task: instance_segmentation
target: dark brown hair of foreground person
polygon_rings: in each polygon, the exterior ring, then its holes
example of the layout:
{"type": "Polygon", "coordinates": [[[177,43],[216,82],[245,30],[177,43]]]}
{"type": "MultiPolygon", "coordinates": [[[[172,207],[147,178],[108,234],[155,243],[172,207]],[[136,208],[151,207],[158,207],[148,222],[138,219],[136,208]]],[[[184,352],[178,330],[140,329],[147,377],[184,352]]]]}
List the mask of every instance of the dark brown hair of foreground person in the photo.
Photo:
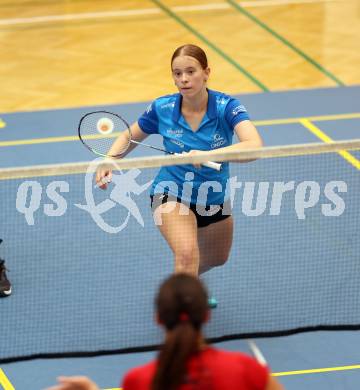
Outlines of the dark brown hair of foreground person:
{"type": "Polygon", "coordinates": [[[152,384],[152,390],[173,390],[178,388],[183,382],[187,368],[187,362],[190,356],[199,351],[203,345],[203,340],[201,334],[201,327],[203,323],[207,321],[208,311],[208,299],[206,290],[198,279],[186,274],[177,274],[167,279],[161,287],[156,301],[158,320],[167,330],[166,338],[163,346],[159,354],[157,368],[152,384]]]}

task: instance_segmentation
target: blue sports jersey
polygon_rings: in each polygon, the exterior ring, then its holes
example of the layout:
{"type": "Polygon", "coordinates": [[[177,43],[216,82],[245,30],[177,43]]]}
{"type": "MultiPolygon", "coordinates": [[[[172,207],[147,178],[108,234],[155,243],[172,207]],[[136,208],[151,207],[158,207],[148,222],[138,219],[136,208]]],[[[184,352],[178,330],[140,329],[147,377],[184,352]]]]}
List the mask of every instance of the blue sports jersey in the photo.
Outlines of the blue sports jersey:
{"type": "MultiPolygon", "coordinates": [[[[239,122],[249,119],[246,109],[238,100],[220,92],[208,90],[208,107],[197,131],[193,131],[181,113],[182,96],[178,93],[157,98],[147,109],[138,121],[140,127],[146,134],[160,134],[163,138],[163,145],[168,152],[179,153],[195,150],[209,151],[231,145],[235,126],[239,122]]],[[[226,185],[229,177],[229,163],[223,163],[221,172],[207,167],[196,168],[191,165],[182,165],[162,167],[154,180],[151,190],[151,194],[167,192],[172,195],[181,198],[183,202],[205,205],[221,205],[227,197],[226,185]]]]}

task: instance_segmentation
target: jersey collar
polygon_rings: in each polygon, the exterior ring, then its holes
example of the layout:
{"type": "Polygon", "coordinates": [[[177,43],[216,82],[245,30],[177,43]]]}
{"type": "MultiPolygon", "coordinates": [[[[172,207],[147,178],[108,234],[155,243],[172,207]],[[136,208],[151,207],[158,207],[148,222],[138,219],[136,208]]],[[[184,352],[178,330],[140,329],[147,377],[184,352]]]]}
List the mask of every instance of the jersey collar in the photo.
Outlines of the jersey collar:
{"type": "MultiPolygon", "coordinates": [[[[216,95],[213,90],[207,89],[208,93],[208,105],[206,114],[209,119],[211,120],[216,118],[216,95]]],[[[181,108],[182,96],[179,92],[176,96],[175,104],[172,117],[173,122],[177,123],[179,121],[181,114],[181,108]]]]}

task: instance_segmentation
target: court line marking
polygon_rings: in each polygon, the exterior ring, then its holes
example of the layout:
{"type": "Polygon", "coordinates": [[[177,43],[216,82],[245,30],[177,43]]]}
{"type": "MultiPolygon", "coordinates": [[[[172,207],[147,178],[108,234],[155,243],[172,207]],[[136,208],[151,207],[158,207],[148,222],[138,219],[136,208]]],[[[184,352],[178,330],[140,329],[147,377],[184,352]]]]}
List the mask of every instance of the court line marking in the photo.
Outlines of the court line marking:
{"type": "MultiPolygon", "coordinates": [[[[28,145],[48,143],[64,142],[73,141],[78,141],[80,137],[76,136],[60,136],[56,137],[49,137],[41,138],[27,139],[8,141],[0,141],[0,147],[16,146],[23,145],[28,145]]],[[[116,138],[121,132],[115,132],[110,134],[105,137],[101,135],[92,135],[84,136],[81,138],[86,139],[109,138],[116,138]]]]}
{"type": "MultiPolygon", "coordinates": [[[[345,371],[349,370],[360,369],[360,365],[354,365],[350,366],[345,366],[333,367],[323,368],[313,369],[301,370],[282,372],[275,373],[271,373],[271,376],[276,377],[284,376],[301,375],[309,374],[322,373],[328,372],[345,371]]],[[[105,390],[122,390],[122,388],[114,388],[112,389],[102,389],[105,390]]]]}
{"type": "MultiPolygon", "coordinates": [[[[265,126],[287,124],[301,123],[302,120],[315,121],[329,121],[349,119],[355,119],[360,118],[360,113],[352,113],[348,114],[338,114],[322,116],[316,116],[304,117],[290,118],[267,120],[262,120],[253,122],[255,126],[265,126]]],[[[41,138],[25,139],[6,141],[0,141],[0,147],[5,147],[27,145],[31,145],[40,144],[61,142],[78,141],[79,139],[77,135],[72,136],[67,136],[49,137],[41,138]]],[[[83,138],[96,138],[101,136],[93,135],[95,136],[88,136],[83,138]]],[[[117,133],[113,133],[110,137],[116,137],[117,133]]]]}
{"type": "Polygon", "coordinates": [[[109,18],[116,17],[146,16],[160,13],[158,9],[152,8],[147,8],[140,10],[121,10],[117,11],[80,13],[72,14],[46,15],[48,16],[37,16],[25,18],[16,18],[0,19],[0,26],[8,26],[22,24],[32,24],[52,22],[65,21],[71,21],[91,19],[109,18]]]}
{"type": "Polygon", "coordinates": [[[281,376],[300,375],[307,374],[322,373],[327,372],[344,371],[349,370],[360,369],[360,365],[353,365],[351,366],[346,366],[334,367],[322,368],[314,369],[300,370],[284,372],[272,373],[272,376],[278,377],[281,376]]]}
{"type": "MultiPolygon", "coordinates": [[[[0,26],[8,26],[22,24],[32,24],[63,21],[70,21],[92,19],[119,17],[144,16],[157,14],[161,14],[161,10],[154,8],[146,8],[142,9],[135,9],[112,11],[92,12],[86,13],[64,14],[55,15],[37,16],[22,18],[12,18],[0,19],[0,26]]],[[[241,6],[250,8],[255,7],[277,6],[281,5],[296,4],[337,2],[340,0],[274,0],[272,1],[260,1],[252,2],[248,1],[238,2],[241,6]]],[[[175,6],[171,8],[174,12],[212,11],[215,10],[225,10],[230,9],[229,4],[223,2],[219,3],[184,6],[175,6]]]]}
{"type": "Polygon", "coordinates": [[[220,48],[210,41],[202,34],[185,21],[175,13],[168,7],[163,4],[160,0],[152,0],[152,2],[158,6],[161,10],[176,22],[181,25],[204,43],[230,64],[234,66],[238,70],[258,87],[263,91],[270,91],[261,81],[256,78],[235,60],[224,52],[220,48]]]}
{"type": "Polygon", "coordinates": [[[315,116],[289,118],[279,119],[261,120],[252,122],[258,126],[282,124],[288,124],[299,123],[303,119],[307,119],[311,121],[330,121],[337,120],[352,119],[356,119],[360,118],[360,113],[350,113],[346,114],[335,114],[315,116]]]}
{"type": "MultiPolygon", "coordinates": [[[[335,141],[325,133],[311,122],[309,119],[304,118],[300,120],[300,123],[319,139],[326,143],[332,143],[335,141]]],[[[338,154],[342,157],[349,163],[357,169],[360,170],[360,161],[347,151],[339,151],[338,154]]]]}
{"type": "Polygon", "coordinates": [[[320,3],[337,2],[341,2],[338,0],[267,0],[263,1],[259,0],[254,2],[245,1],[241,1],[237,3],[244,7],[254,8],[258,7],[262,7],[287,5],[298,4],[320,3]]]}
{"type": "Polygon", "coordinates": [[[292,43],[282,35],[277,32],[262,21],[243,7],[233,0],[227,0],[233,7],[235,9],[271,35],[297,54],[310,64],[314,66],[315,68],[334,82],[340,86],[344,86],[345,84],[331,72],[299,48],[292,43]]]}
{"type": "Polygon", "coordinates": [[[7,376],[6,376],[4,371],[0,368],[0,384],[3,388],[3,390],[15,390],[14,386],[12,385],[7,376]]]}

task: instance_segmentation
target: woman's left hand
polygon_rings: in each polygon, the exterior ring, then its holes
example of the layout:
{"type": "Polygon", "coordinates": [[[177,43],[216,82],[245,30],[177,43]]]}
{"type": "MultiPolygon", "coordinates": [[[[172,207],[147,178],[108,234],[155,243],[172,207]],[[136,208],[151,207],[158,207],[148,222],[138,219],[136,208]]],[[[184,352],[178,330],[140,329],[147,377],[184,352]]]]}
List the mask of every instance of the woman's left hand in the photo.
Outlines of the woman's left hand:
{"type": "Polygon", "coordinates": [[[84,376],[75,376],[71,377],[61,377],[57,378],[59,383],[56,385],[52,387],[47,389],[48,390],[99,390],[98,386],[88,378],[84,376]]]}

